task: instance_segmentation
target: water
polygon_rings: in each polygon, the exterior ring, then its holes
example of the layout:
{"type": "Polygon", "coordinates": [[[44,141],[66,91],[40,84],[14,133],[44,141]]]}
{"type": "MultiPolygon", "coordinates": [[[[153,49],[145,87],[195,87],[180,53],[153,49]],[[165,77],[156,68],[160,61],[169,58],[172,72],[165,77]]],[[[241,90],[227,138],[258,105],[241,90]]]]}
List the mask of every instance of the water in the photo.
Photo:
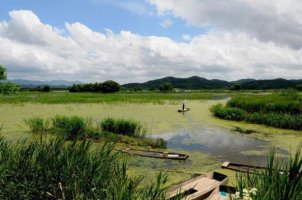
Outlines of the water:
{"type": "MultiPolygon", "coordinates": [[[[152,136],[155,137],[161,137],[167,141],[167,146],[169,149],[184,150],[194,152],[199,152],[206,153],[223,161],[227,161],[245,164],[262,165],[266,165],[267,157],[268,150],[270,149],[270,142],[254,138],[249,135],[237,132],[227,129],[207,125],[193,120],[190,115],[186,116],[184,115],[187,119],[188,117],[191,129],[183,129],[171,132],[166,132],[152,136]],[[254,152],[249,154],[244,152],[254,152]]],[[[287,155],[288,152],[280,148],[276,148],[276,152],[283,155],[287,155]]]]}

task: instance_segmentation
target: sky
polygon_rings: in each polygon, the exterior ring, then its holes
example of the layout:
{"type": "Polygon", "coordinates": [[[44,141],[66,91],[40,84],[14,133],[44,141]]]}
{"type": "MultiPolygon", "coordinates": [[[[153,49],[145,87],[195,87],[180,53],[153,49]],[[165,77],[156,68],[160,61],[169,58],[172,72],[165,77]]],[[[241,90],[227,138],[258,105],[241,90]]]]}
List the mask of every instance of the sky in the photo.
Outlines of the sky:
{"type": "Polygon", "coordinates": [[[302,1],[297,0],[123,0],[0,0],[0,64],[7,69],[9,79],[52,80],[62,80],[92,82],[102,82],[106,80],[114,80],[120,83],[143,82],[168,76],[181,77],[199,76],[209,79],[235,80],[247,78],[264,79],[284,78],[289,79],[302,79],[302,1]]]}

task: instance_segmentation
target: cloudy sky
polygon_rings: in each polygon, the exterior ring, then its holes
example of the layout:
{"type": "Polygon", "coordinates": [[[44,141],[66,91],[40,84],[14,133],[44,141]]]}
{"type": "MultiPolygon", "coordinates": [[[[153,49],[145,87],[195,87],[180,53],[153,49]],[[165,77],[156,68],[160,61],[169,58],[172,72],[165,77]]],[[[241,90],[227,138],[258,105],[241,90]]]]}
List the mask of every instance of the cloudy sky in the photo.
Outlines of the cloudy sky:
{"type": "Polygon", "coordinates": [[[78,80],[88,82],[100,82],[110,79],[123,83],[134,82],[142,82],[153,79],[168,76],[182,77],[199,76],[212,79],[235,80],[245,78],[268,79],[278,78],[301,79],[302,69],[302,0],[296,0],[53,0],[49,1],[33,0],[0,0],[0,63],[8,69],[9,79],[55,80],[53,79],[78,80]]]}

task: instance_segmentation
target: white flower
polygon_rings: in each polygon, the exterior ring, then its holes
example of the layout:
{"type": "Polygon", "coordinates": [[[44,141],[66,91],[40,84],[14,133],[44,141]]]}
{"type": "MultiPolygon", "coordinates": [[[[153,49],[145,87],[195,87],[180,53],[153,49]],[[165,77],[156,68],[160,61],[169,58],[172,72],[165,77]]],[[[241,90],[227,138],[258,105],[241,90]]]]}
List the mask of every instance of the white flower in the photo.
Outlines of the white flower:
{"type": "Polygon", "coordinates": [[[256,195],[258,190],[256,189],[258,188],[252,188],[251,190],[250,188],[250,193],[253,193],[251,194],[256,195]]]}
{"type": "Polygon", "coordinates": [[[244,194],[247,194],[248,192],[249,191],[245,188],[242,190],[244,194]]]}

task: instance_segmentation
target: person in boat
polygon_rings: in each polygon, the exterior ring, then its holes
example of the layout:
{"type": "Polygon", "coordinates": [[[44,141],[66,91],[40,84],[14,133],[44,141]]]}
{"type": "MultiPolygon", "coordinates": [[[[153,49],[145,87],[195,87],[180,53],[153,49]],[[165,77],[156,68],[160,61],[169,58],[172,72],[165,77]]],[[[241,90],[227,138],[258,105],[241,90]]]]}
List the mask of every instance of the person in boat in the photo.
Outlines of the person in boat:
{"type": "Polygon", "coordinates": [[[183,103],[182,106],[182,110],[184,113],[185,107],[185,103],[183,103]]]}

